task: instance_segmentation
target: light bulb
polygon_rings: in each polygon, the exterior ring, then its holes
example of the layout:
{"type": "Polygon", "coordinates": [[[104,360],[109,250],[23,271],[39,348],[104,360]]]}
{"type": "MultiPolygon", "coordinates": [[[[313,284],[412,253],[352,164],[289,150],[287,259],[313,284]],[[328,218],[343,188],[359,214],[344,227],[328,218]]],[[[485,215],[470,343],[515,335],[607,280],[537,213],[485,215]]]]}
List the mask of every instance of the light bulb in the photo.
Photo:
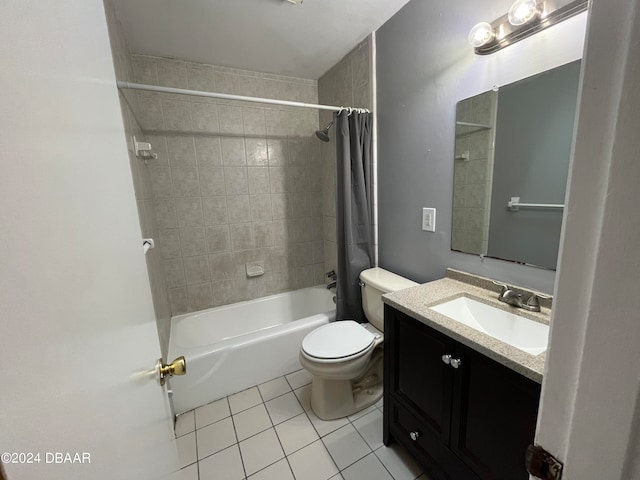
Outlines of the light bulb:
{"type": "Polygon", "coordinates": [[[482,22],[475,25],[471,30],[468,38],[470,45],[476,48],[483,46],[493,41],[495,37],[495,33],[492,27],[488,22],[482,22]]]}
{"type": "Polygon", "coordinates": [[[533,20],[538,17],[540,13],[541,13],[536,0],[516,0],[509,10],[508,17],[509,23],[514,26],[518,26],[523,25],[533,20]]]}

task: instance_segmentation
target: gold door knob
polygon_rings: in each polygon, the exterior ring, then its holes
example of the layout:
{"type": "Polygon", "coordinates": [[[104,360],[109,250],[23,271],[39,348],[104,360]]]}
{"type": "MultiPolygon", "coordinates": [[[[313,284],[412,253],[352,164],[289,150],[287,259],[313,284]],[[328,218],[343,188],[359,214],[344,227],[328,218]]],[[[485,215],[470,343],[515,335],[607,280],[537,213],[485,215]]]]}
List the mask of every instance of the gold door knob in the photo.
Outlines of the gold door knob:
{"type": "Polygon", "coordinates": [[[164,364],[161,358],[158,362],[158,367],[160,382],[163,386],[167,378],[176,375],[184,375],[186,372],[186,360],[184,356],[181,356],[173,360],[170,364],[164,364]]]}

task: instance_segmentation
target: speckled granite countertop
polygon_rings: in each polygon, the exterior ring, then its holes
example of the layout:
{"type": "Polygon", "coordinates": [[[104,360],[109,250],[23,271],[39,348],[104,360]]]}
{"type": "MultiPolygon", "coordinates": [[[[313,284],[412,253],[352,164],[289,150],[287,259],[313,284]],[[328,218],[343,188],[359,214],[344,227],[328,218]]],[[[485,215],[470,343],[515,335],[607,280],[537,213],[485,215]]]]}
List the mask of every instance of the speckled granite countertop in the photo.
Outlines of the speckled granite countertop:
{"type": "MultiPolygon", "coordinates": [[[[489,279],[449,269],[446,278],[384,295],[383,302],[473,349],[541,384],[545,364],[546,352],[535,356],[524,352],[512,346],[454,320],[429,308],[434,305],[460,297],[466,296],[503,310],[510,311],[516,314],[549,325],[551,300],[541,301],[541,312],[531,312],[506,305],[497,299],[500,287],[494,286],[489,279]]],[[[530,290],[517,289],[526,292],[530,290]]]]}

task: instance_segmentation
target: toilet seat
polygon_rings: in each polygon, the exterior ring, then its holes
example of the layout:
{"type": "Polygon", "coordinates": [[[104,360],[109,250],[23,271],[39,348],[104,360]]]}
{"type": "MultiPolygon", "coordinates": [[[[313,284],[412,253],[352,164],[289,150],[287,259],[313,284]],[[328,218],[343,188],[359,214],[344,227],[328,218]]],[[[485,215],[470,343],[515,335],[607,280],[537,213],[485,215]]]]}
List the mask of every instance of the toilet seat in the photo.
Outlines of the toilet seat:
{"type": "Polygon", "coordinates": [[[375,335],[356,322],[351,320],[333,322],[318,328],[308,334],[304,339],[302,343],[302,353],[309,358],[316,361],[329,363],[343,361],[356,356],[359,356],[367,352],[374,344],[375,335]]]}

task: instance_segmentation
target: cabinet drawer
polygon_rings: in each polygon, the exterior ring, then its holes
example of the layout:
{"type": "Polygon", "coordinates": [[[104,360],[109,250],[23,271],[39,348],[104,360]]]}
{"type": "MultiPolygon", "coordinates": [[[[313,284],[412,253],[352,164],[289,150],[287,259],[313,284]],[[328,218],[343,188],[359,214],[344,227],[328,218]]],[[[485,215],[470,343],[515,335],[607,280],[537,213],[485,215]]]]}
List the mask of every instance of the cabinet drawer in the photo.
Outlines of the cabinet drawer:
{"type": "Polygon", "coordinates": [[[441,441],[438,436],[433,434],[429,428],[408,410],[396,401],[392,401],[384,408],[389,408],[390,434],[416,457],[425,469],[425,473],[433,480],[478,480],[477,476],[472,473],[441,441]]]}

